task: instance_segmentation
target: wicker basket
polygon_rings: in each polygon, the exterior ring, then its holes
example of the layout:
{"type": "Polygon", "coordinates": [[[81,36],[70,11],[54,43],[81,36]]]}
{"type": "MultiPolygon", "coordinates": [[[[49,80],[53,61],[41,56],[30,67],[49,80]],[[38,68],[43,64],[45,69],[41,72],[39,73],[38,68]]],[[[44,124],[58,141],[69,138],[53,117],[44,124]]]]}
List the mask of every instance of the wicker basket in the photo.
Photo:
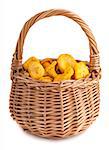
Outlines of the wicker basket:
{"type": "Polygon", "coordinates": [[[64,138],[69,136],[78,134],[88,128],[96,118],[98,116],[99,110],[100,98],[99,87],[100,71],[99,54],[96,42],[94,37],[91,31],[85,22],[77,15],[71,12],[64,10],[59,9],[55,10],[53,9],[46,11],[42,12],[34,16],[29,20],[25,24],[20,34],[17,44],[15,52],[13,56],[11,72],[12,85],[10,97],[10,110],[12,118],[16,120],[19,125],[25,130],[32,134],[48,138],[64,138]],[[90,50],[90,61],[89,66],[90,70],[90,74],[88,78],[77,80],[72,80],[64,81],[56,83],[54,82],[50,83],[46,83],[32,79],[32,78],[28,77],[23,73],[22,60],[23,46],[26,35],[30,28],[33,24],[41,19],[46,18],[52,16],[58,16],[60,15],[65,16],[73,20],[79,24],[86,35],[88,37],[90,50]]]}

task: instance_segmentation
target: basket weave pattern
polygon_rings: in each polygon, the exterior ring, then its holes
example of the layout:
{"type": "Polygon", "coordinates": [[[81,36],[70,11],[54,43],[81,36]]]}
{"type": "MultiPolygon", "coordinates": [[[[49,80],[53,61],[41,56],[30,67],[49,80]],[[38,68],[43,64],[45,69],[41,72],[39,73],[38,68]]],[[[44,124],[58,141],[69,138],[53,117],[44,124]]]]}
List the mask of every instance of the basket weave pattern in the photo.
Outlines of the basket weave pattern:
{"type": "Polygon", "coordinates": [[[52,9],[47,11],[42,12],[34,16],[29,20],[25,24],[20,34],[17,44],[15,52],[13,56],[11,72],[12,86],[10,96],[10,109],[11,115],[21,126],[25,130],[26,130],[32,134],[44,137],[51,138],[62,138],[78,134],[88,128],[96,118],[98,116],[99,110],[100,97],[99,92],[100,65],[99,60],[99,54],[94,36],[89,28],[86,24],[79,16],[74,13],[64,10],[56,10],[52,9]],[[65,16],[73,20],[79,24],[86,35],[88,37],[90,50],[90,76],[84,79],[63,81],[58,83],[53,82],[51,83],[46,83],[39,81],[33,79],[24,75],[22,71],[23,70],[22,63],[23,47],[25,38],[31,26],[36,22],[44,18],[52,16],[58,16],[60,15],[65,16]]]}

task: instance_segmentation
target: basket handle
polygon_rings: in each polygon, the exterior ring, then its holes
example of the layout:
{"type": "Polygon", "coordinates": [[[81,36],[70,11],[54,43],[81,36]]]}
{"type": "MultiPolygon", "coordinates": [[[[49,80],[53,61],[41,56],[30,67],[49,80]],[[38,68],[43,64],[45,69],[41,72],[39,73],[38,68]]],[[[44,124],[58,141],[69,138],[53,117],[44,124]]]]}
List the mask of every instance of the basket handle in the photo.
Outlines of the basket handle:
{"type": "Polygon", "coordinates": [[[22,29],[18,40],[17,43],[13,59],[16,67],[20,67],[18,66],[22,65],[22,61],[23,47],[25,38],[27,34],[27,33],[33,24],[42,19],[45,18],[52,16],[59,16],[59,15],[67,17],[73,20],[79,24],[82,29],[85,33],[88,38],[89,42],[90,52],[90,69],[91,73],[93,71],[99,72],[100,70],[99,53],[99,52],[97,48],[97,44],[93,35],[92,32],[88,26],[79,16],[72,12],[66,10],[60,9],[53,9],[45,11],[44,11],[40,13],[37,14],[30,19],[25,23],[23,28],[22,29]]]}

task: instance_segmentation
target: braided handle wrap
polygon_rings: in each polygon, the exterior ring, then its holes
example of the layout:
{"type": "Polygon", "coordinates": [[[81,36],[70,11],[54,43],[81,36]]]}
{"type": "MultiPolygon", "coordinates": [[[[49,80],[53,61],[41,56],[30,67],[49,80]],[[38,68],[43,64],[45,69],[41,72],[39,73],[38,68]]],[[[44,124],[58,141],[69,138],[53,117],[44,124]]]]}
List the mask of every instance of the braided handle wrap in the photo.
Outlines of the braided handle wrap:
{"type": "Polygon", "coordinates": [[[73,20],[79,24],[82,29],[85,33],[88,38],[89,42],[90,52],[90,71],[94,71],[99,72],[100,70],[99,53],[98,49],[97,48],[97,44],[93,35],[92,32],[88,26],[79,16],[72,12],[66,10],[58,9],[53,9],[45,11],[44,11],[40,13],[37,14],[27,21],[24,25],[21,31],[19,38],[17,42],[16,48],[13,60],[14,60],[15,66],[18,66],[22,64],[23,47],[25,39],[26,36],[29,30],[33,24],[42,19],[45,18],[53,16],[59,16],[59,15],[67,17],[73,20]]]}

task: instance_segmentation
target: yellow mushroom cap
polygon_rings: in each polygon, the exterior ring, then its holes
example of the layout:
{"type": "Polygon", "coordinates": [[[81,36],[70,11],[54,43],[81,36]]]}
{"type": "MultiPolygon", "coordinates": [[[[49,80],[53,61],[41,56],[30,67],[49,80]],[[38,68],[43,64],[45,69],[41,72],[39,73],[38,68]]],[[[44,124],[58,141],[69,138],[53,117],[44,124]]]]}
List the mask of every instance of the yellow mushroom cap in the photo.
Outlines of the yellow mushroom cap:
{"type": "Polygon", "coordinates": [[[31,57],[26,61],[25,62],[23,65],[24,69],[27,71],[28,71],[28,68],[30,64],[32,61],[36,61],[39,62],[39,60],[35,57],[31,57]]]}
{"type": "Polygon", "coordinates": [[[28,71],[31,77],[35,79],[39,79],[40,78],[44,75],[45,71],[43,67],[40,63],[36,61],[32,61],[29,66],[28,69],[28,71]]]}
{"type": "Polygon", "coordinates": [[[87,66],[86,66],[84,62],[78,62],[80,63],[76,63],[75,68],[74,66],[75,74],[74,75],[75,79],[79,79],[84,78],[89,75],[89,70],[87,66]]]}
{"type": "Polygon", "coordinates": [[[74,71],[72,67],[68,65],[63,74],[59,74],[54,78],[54,82],[59,81],[66,80],[70,80],[71,78],[74,73],[74,71]]]}
{"type": "Polygon", "coordinates": [[[44,68],[47,68],[50,64],[50,62],[45,62],[42,64],[44,68]]]}
{"type": "Polygon", "coordinates": [[[58,58],[57,60],[60,71],[63,73],[66,68],[67,63],[68,64],[69,64],[73,69],[76,63],[77,63],[75,59],[69,54],[61,54],[58,58]]]}
{"type": "Polygon", "coordinates": [[[57,63],[57,61],[53,61],[47,68],[46,66],[46,72],[47,72],[49,76],[53,77],[53,78],[57,76],[57,74],[55,70],[55,67],[57,63]]]}

